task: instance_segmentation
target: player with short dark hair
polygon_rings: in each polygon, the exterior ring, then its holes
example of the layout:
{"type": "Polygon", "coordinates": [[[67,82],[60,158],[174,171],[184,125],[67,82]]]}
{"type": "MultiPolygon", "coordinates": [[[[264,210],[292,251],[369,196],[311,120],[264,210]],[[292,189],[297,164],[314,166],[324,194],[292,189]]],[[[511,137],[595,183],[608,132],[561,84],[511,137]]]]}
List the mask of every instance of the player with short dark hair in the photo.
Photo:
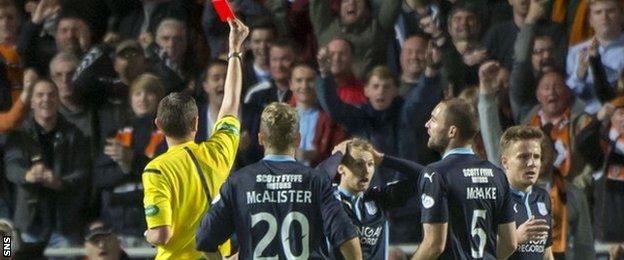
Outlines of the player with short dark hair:
{"type": "Polygon", "coordinates": [[[478,158],[470,147],[478,128],[476,124],[476,113],[470,104],[459,99],[450,99],[437,105],[426,125],[429,135],[428,146],[444,155],[442,160],[428,165],[419,179],[418,190],[421,194],[421,221],[423,225],[424,237],[413,259],[504,259],[511,255],[516,248],[515,225],[511,197],[507,180],[503,172],[490,162],[478,158]]]}
{"type": "MultiPolygon", "coordinates": [[[[369,142],[361,139],[356,138],[342,142],[336,146],[334,154],[318,166],[324,173],[329,175],[331,179],[338,179],[338,185],[333,192],[341,201],[344,209],[358,230],[364,259],[388,259],[389,245],[389,235],[388,218],[389,210],[403,206],[414,193],[417,180],[424,166],[414,162],[378,152],[369,142]],[[387,167],[405,176],[404,180],[398,181],[382,186],[369,187],[375,170],[379,166],[387,167]]],[[[341,254],[334,253],[334,259],[342,259],[341,254]]]]}
{"type": "Polygon", "coordinates": [[[517,228],[516,235],[519,245],[517,251],[508,259],[555,259],[551,250],[552,242],[552,220],[550,194],[545,190],[535,186],[539,176],[543,152],[541,147],[545,136],[540,129],[528,126],[514,126],[507,129],[503,134],[500,141],[502,154],[501,159],[502,166],[505,171],[509,181],[517,228]]]}
{"type": "Polygon", "coordinates": [[[340,249],[346,259],[362,259],[361,251],[355,228],[343,210],[339,202],[333,194],[329,178],[302,164],[295,161],[294,156],[300,141],[298,115],[295,110],[286,104],[274,102],[267,106],[262,113],[258,138],[265,151],[265,157],[257,162],[232,173],[221,189],[220,194],[202,220],[196,236],[197,250],[212,252],[235,232],[239,242],[239,258],[244,259],[272,258],[279,259],[325,259],[329,257],[328,244],[340,249]]]}

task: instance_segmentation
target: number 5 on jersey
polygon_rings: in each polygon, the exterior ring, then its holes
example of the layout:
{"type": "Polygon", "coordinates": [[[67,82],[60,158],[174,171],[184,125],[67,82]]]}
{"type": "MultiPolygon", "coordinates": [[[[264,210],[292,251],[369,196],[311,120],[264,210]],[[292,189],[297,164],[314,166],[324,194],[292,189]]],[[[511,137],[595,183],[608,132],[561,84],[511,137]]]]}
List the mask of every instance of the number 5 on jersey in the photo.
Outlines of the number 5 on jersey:
{"type": "Polygon", "coordinates": [[[471,246],[471,254],[473,258],[482,258],[484,253],[484,248],[486,244],[487,235],[485,231],[481,227],[477,227],[478,219],[482,218],[485,222],[487,210],[474,210],[473,213],[471,225],[471,233],[473,241],[472,241],[471,245],[479,244],[476,249],[471,246]],[[478,238],[478,243],[474,240],[476,235],[478,238]]]}

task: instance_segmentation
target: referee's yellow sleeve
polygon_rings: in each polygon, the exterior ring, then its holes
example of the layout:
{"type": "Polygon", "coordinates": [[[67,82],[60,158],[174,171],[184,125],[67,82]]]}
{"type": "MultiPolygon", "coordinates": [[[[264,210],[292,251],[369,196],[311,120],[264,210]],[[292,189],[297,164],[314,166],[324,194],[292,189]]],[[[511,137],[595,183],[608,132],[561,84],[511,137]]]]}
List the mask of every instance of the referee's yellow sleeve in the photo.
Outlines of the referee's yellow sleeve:
{"type": "Polygon", "coordinates": [[[142,175],[142,181],[144,188],[144,207],[146,220],[148,228],[154,228],[159,226],[172,225],[172,212],[170,200],[171,195],[171,191],[164,175],[159,169],[153,168],[148,165],[142,175]]]}
{"type": "Polygon", "coordinates": [[[215,184],[218,184],[213,195],[213,197],[217,195],[220,187],[227,177],[236,158],[236,156],[240,139],[240,122],[235,116],[226,116],[217,121],[214,126],[213,133],[209,139],[199,145],[200,155],[199,153],[200,159],[211,163],[210,165],[216,169],[212,177],[215,184]]]}

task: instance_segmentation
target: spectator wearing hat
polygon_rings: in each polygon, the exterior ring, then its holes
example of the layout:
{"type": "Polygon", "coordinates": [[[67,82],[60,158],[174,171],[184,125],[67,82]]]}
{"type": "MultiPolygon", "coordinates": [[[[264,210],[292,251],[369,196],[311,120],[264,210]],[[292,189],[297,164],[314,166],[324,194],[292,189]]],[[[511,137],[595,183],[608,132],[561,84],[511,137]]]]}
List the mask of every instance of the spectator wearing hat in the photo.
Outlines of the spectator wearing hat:
{"type": "Polygon", "coordinates": [[[129,87],[134,80],[149,69],[150,64],[144,53],[143,49],[137,41],[127,40],[118,44],[114,49],[107,45],[100,45],[90,51],[81,62],[73,79],[73,83],[79,104],[86,107],[92,115],[92,124],[94,129],[92,146],[95,152],[101,150],[106,138],[115,135],[118,129],[128,123],[131,117],[128,96],[129,87]]]}
{"type": "Polygon", "coordinates": [[[88,230],[84,238],[84,246],[86,253],[86,259],[91,260],[129,260],[130,258],[122,248],[120,241],[113,229],[103,224],[93,224],[88,230]]]}

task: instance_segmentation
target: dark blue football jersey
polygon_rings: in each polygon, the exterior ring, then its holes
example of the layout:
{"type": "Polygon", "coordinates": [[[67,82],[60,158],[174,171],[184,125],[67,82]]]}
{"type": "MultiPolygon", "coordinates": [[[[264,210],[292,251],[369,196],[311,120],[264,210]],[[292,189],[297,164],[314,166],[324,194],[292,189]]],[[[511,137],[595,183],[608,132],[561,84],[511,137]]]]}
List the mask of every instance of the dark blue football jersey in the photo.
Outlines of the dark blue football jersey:
{"type": "MultiPolygon", "coordinates": [[[[404,180],[396,181],[386,185],[373,187],[361,194],[352,194],[345,190],[335,186],[334,194],[342,203],[344,209],[354,225],[356,226],[360,241],[362,251],[363,259],[377,259],[382,260],[388,258],[389,237],[388,210],[398,207],[403,206],[414,193],[418,177],[423,169],[422,165],[413,162],[388,155],[385,155],[380,166],[382,166],[395,171],[404,176],[404,180]]],[[[324,174],[329,175],[331,179],[334,179],[338,166],[342,160],[343,156],[341,153],[337,153],[321,163],[317,168],[324,174]]],[[[338,249],[333,251],[334,259],[344,259],[338,249]]]]}
{"type": "Polygon", "coordinates": [[[203,218],[197,233],[196,242],[198,251],[215,252],[218,245],[222,243],[235,232],[239,246],[238,250],[240,259],[255,259],[269,257],[279,259],[325,259],[329,257],[328,243],[338,248],[344,242],[357,236],[355,228],[334,195],[329,178],[313,169],[287,158],[274,156],[267,160],[263,160],[243,168],[233,173],[221,187],[220,194],[203,218]]]}
{"type": "MultiPolygon", "coordinates": [[[[511,193],[513,208],[515,215],[515,221],[517,227],[524,223],[533,215],[536,219],[545,219],[549,227],[552,228],[551,203],[549,193],[545,190],[534,185],[528,193],[526,193],[512,189],[511,188],[511,193]]],[[[552,245],[552,230],[549,230],[548,236],[540,240],[527,242],[519,245],[516,251],[509,259],[513,259],[517,260],[524,259],[537,259],[541,260],[544,256],[544,250],[552,245]]]]}
{"type": "Polygon", "coordinates": [[[498,225],[513,222],[514,218],[511,197],[508,183],[505,175],[499,168],[487,161],[480,159],[474,155],[470,149],[454,149],[440,161],[427,166],[419,180],[419,190],[421,198],[421,223],[448,223],[448,231],[445,249],[439,259],[496,259],[496,246],[498,225]]]}

